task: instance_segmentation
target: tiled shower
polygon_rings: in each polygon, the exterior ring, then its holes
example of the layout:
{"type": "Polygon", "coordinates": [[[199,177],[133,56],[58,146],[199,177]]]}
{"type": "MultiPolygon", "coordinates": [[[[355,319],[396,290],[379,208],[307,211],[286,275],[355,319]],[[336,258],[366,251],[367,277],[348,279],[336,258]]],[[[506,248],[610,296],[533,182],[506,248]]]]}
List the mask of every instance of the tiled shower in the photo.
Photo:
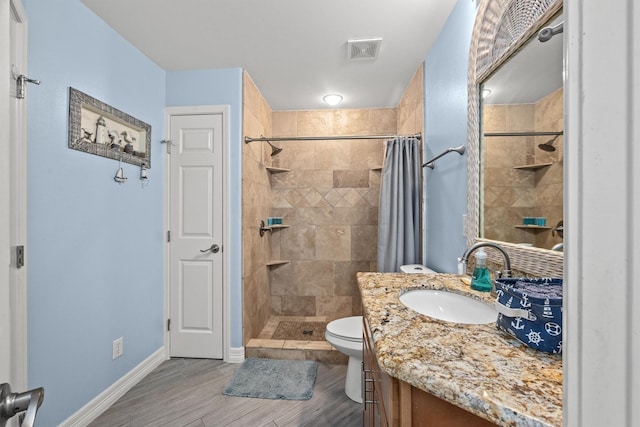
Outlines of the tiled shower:
{"type": "MultiPolygon", "coordinates": [[[[484,164],[483,168],[484,218],[484,238],[519,243],[530,243],[537,247],[549,249],[563,240],[549,231],[535,232],[513,226],[522,224],[522,217],[546,217],[549,228],[555,226],[563,217],[563,136],[554,141],[554,152],[540,150],[537,145],[550,140],[550,136],[515,136],[511,137],[484,137],[483,142],[484,164]],[[520,169],[513,166],[533,164],[550,165],[529,171],[520,169]]],[[[561,88],[534,103],[526,104],[485,105],[483,112],[483,125],[486,132],[563,131],[563,89],[561,88]]]]}
{"type": "MultiPolygon", "coordinates": [[[[377,219],[381,169],[384,155],[384,141],[372,139],[358,140],[282,141],[273,143],[284,150],[272,157],[270,145],[260,141],[243,144],[243,298],[244,342],[247,354],[268,357],[288,357],[286,349],[303,351],[293,356],[331,361],[340,357],[325,351],[332,349],[322,338],[308,335],[286,339],[282,342],[268,339],[280,321],[290,320],[325,323],[337,318],[362,314],[356,279],[357,271],[376,271],[377,219]],[[259,231],[260,222],[268,217],[282,217],[284,227],[265,232],[261,238],[259,231]]],[[[395,108],[347,109],[300,111],[272,111],[249,76],[244,75],[244,135],[252,137],[267,136],[319,136],[405,134],[422,132],[423,112],[422,65],[416,73],[399,105],[395,108]]],[[[307,328],[303,333],[316,333],[307,328]]]]}

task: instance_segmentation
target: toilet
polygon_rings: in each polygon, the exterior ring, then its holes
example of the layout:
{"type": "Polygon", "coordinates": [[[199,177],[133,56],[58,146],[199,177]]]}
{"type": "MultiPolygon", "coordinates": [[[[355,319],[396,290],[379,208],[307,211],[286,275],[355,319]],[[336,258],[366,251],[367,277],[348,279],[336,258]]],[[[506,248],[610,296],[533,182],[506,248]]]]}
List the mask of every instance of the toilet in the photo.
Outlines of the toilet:
{"type": "Polygon", "coordinates": [[[414,274],[433,274],[437,273],[433,270],[423,265],[419,264],[412,264],[408,265],[402,265],[399,270],[403,273],[414,274]]]}
{"type": "MultiPolygon", "coordinates": [[[[362,316],[353,316],[344,318],[337,319],[327,324],[325,335],[326,340],[336,349],[349,357],[345,385],[345,393],[352,400],[358,403],[362,403],[362,381],[361,377],[363,346],[363,331],[362,333],[363,320],[362,316]]],[[[432,274],[437,273],[423,265],[415,264],[405,265],[400,267],[400,272],[411,274],[432,274]]]]}
{"type": "Polygon", "coordinates": [[[337,319],[327,324],[325,335],[326,340],[336,349],[349,357],[345,385],[345,394],[352,400],[358,403],[362,403],[361,367],[363,348],[363,334],[362,330],[363,320],[362,316],[354,316],[337,319]]]}

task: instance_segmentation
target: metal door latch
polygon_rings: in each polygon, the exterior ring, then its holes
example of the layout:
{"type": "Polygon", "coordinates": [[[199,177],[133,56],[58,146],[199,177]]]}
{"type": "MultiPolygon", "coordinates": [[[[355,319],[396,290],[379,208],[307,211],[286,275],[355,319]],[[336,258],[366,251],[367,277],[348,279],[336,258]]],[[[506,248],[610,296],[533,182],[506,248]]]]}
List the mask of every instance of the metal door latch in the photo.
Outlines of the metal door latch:
{"type": "Polygon", "coordinates": [[[218,253],[220,250],[221,249],[219,245],[215,244],[212,244],[209,248],[202,250],[199,251],[203,253],[210,251],[213,253],[218,253]]]}
{"type": "Polygon", "coordinates": [[[4,427],[9,419],[18,414],[26,411],[25,419],[22,423],[22,427],[33,427],[35,422],[36,414],[44,399],[44,388],[38,388],[22,393],[12,393],[9,383],[0,384],[0,427],[4,427]]]}

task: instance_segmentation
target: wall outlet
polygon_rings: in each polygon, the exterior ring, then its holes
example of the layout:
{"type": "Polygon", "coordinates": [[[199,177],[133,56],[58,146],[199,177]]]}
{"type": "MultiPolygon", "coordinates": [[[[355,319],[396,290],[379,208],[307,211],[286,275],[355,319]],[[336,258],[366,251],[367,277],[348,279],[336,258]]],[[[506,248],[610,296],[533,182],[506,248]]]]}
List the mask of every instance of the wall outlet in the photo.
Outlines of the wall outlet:
{"type": "Polygon", "coordinates": [[[112,350],[112,359],[115,359],[119,357],[123,354],[123,337],[120,337],[113,341],[112,350]]]}

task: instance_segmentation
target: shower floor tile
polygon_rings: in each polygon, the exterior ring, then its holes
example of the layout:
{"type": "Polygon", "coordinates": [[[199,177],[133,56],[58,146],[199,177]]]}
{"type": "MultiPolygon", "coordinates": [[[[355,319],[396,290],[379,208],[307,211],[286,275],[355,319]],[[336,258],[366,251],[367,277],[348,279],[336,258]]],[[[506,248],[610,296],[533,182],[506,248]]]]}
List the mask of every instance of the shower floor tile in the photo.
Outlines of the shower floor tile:
{"type": "Polygon", "coordinates": [[[246,344],[245,351],[247,357],[259,357],[279,359],[314,360],[321,362],[335,364],[347,364],[348,358],[330,345],[324,338],[324,329],[322,330],[322,340],[280,339],[272,339],[274,333],[281,322],[298,322],[302,323],[315,322],[320,322],[326,324],[328,318],[324,316],[273,316],[267,323],[257,338],[252,339],[246,344]]]}

